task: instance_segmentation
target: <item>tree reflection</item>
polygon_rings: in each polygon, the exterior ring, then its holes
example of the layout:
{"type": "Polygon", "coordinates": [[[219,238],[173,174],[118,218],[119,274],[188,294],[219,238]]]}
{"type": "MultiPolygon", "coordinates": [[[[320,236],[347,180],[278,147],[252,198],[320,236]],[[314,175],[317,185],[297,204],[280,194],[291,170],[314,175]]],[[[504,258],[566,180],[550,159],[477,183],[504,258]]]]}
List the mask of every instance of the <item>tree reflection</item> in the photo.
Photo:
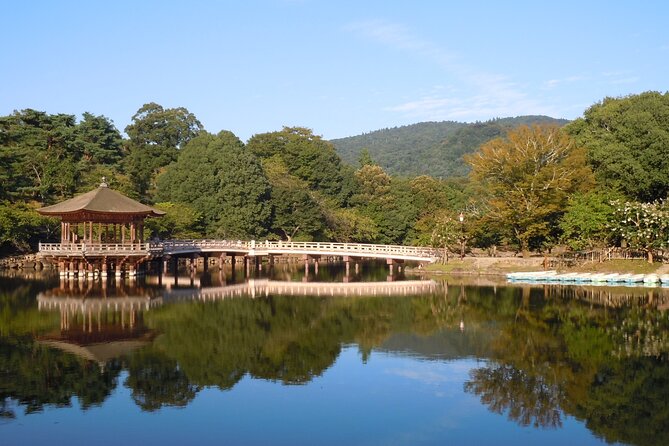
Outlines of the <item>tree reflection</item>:
{"type": "Polygon", "coordinates": [[[489,367],[475,369],[470,374],[470,380],[465,385],[465,390],[479,396],[482,403],[488,406],[491,411],[501,414],[506,412],[509,418],[523,426],[533,425],[534,427],[551,428],[558,428],[562,426],[561,403],[565,397],[563,390],[557,385],[549,383],[541,376],[532,376],[510,365],[496,364],[489,367]]]}
{"type": "MultiPolygon", "coordinates": [[[[95,362],[83,360],[72,355],[38,345],[31,340],[6,341],[0,338],[0,401],[15,400],[20,405],[25,407],[25,413],[41,412],[46,405],[61,406],[70,406],[72,397],[77,397],[83,410],[101,404],[111,393],[116,386],[121,364],[111,361],[102,371],[95,362]]],[[[1,410],[4,417],[13,417],[13,412],[6,403],[1,410]]]]}
{"type": "Polygon", "coordinates": [[[190,383],[188,379],[176,362],[148,348],[132,355],[127,366],[129,375],[124,385],[132,389],[132,398],[138,406],[147,411],[154,411],[166,406],[184,407],[195,397],[198,387],[190,383]]]}

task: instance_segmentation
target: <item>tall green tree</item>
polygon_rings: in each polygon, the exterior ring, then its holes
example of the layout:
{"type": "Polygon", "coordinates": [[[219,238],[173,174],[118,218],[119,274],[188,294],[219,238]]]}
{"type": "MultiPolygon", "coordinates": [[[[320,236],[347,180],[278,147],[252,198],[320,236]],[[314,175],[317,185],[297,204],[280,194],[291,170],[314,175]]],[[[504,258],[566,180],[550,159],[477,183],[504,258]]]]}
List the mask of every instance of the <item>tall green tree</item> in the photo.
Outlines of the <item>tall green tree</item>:
{"type": "Polygon", "coordinates": [[[255,135],[248,141],[247,148],[261,159],[277,156],[281,158],[289,173],[304,181],[308,185],[309,189],[317,191],[337,200],[339,205],[345,204],[351,193],[352,178],[347,178],[340,159],[331,143],[324,140],[309,129],[298,127],[285,127],[280,131],[255,135]]]}
{"type": "Polygon", "coordinates": [[[669,93],[646,92],[641,94],[617,98],[608,97],[587,109],[583,117],[570,124],[567,129],[579,145],[585,146],[588,151],[588,160],[600,184],[623,192],[629,199],[644,202],[648,202],[666,198],[669,191],[669,93]]]}
{"type": "Polygon", "coordinates": [[[16,198],[31,199],[44,203],[70,196],[74,192],[78,175],[77,163],[80,158],[80,153],[76,144],[76,120],[74,115],[61,114],[53,115],[30,109],[26,109],[8,116],[0,118],[0,133],[2,137],[3,152],[12,151],[12,157],[5,156],[5,162],[10,164],[11,173],[7,175],[9,194],[16,198]]]}
{"type": "Polygon", "coordinates": [[[614,207],[611,203],[612,199],[610,194],[606,194],[601,191],[592,191],[588,193],[577,193],[569,198],[565,212],[560,221],[560,228],[562,232],[562,240],[575,250],[591,249],[605,246],[611,237],[611,230],[609,225],[614,215],[614,207]]]}
{"type": "Polygon", "coordinates": [[[537,248],[557,238],[555,231],[570,194],[590,187],[592,183],[592,173],[585,163],[585,151],[568,135],[557,127],[523,126],[508,132],[506,137],[493,140],[483,145],[479,152],[466,158],[472,168],[471,179],[480,183],[489,193],[490,216],[496,220],[499,226],[518,246],[523,253],[527,254],[530,248],[537,248]]]}
{"type": "Polygon", "coordinates": [[[144,201],[151,201],[151,191],[154,186],[155,178],[161,169],[178,158],[178,150],[199,134],[203,130],[203,126],[197,118],[184,107],[164,109],[161,105],[152,102],[142,106],[132,118],[132,123],[124,129],[129,138],[128,155],[125,161],[125,168],[131,179],[140,198],[144,201]]]}
{"type": "Polygon", "coordinates": [[[158,177],[158,197],[160,201],[188,204],[196,211],[202,214],[206,227],[206,234],[211,237],[235,238],[260,237],[265,235],[269,227],[271,214],[270,200],[270,185],[257,158],[245,148],[242,142],[231,132],[223,131],[216,135],[203,133],[186,144],[180,152],[177,161],[158,177]]]}
{"type": "Polygon", "coordinates": [[[403,244],[410,236],[410,231],[413,227],[417,217],[417,209],[413,201],[413,196],[408,181],[404,181],[390,177],[380,166],[367,164],[363,166],[354,173],[358,184],[357,193],[351,197],[352,204],[359,210],[362,215],[370,219],[374,223],[376,238],[371,242],[389,244],[403,244]]]}
{"type": "Polygon", "coordinates": [[[296,237],[300,239],[310,240],[322,238],[325,227],[320,205],[316,196],[317,192],[310,190],[306,182],[290,174],[281,157],[276,155],[262,161],[264,171],[271,185],[271,202],[273,213],[271,231],[279,237],[291,241],[296,237]]]}

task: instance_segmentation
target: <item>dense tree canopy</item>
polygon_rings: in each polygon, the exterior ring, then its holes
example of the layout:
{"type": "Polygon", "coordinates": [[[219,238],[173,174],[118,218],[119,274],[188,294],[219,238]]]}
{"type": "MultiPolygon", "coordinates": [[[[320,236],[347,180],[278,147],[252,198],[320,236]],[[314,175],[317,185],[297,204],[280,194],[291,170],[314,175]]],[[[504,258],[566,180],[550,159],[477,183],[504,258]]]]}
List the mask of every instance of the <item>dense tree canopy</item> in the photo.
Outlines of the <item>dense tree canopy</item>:
{"type": "Polygon", "coordinates": [[[269,204],[270,185],[257,158],[245,148],[242,142],[230,132],[224,131],[216,135],[204,133],[187,143],[180,152],[177,161],[158,177],[158,196],[161,201],[187,203],[196,211],[203,215],[207,235],[225,238],[238,238],[259,237],[265,235],[269,227],[271,211],[269,204]]]}
{"type": "Polygon", "coordinates": [[[332,144],[313,134],[311,130],[299,127],[284,127],[283,131],[254,135],[248,142],[248,149],[260,158],[265,158],[277,156],[282,160],[289,173],[304,181],[311,190],[317,190],[330,197],[338,200],[339,204],[344,204],[351,192],[351,184],[350,179],[345,178],[345,172],[332,144]]]}
{"type": "Polygon", "coordinates": [[[666,198],[669,191],[669,93],[647,92],[642,94],[619,98],[607,98],[585,110],[583,118],[578,119],[568,126],[568,130],[578,143],[588,149],[588,159],[598,179],[602,185],[621,191],[630,199],[648,202],[666,198]]]}
{"type": "Polygon", "coordinates": [[[178,150],[196,136],[203,130],[203,126],[192,113],[182,107],[171,109],[166,109],[154,102],[143,105],[132,118],[132,123],[126,127],[125,131],[129,137],[129,153],[125,161],[125,168],[142,200],[149,201],[154,179],[163,167],[176,160],[178,155],[178,150]]]}

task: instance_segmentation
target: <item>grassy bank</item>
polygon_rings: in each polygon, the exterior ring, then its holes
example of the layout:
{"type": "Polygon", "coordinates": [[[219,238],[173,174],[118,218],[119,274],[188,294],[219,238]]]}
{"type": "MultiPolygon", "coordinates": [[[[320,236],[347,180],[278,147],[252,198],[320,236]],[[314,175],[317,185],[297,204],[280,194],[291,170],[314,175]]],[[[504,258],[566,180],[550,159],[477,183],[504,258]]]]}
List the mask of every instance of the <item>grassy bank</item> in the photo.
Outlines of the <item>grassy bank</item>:
{"type": "MultiPolygon", "coordinates": [[[[422,271],[435,274],[449,274],[504,275],[510,272],[529,271],[540,271],[544,269],[543,263],[544,259],[539,257],[526,259],[511,257],[498,258],[484,257],[469,258],[452,260],[445,264],[429,264],[422,271]]],[[[669,265],[660,263],[650,264],[642,260],[612,260],[603,262],[587,263],[571,268],[564,268],[558,271],[563,272],[587,272],[647,274],[652,273],[669,273],[669,265]]]]}

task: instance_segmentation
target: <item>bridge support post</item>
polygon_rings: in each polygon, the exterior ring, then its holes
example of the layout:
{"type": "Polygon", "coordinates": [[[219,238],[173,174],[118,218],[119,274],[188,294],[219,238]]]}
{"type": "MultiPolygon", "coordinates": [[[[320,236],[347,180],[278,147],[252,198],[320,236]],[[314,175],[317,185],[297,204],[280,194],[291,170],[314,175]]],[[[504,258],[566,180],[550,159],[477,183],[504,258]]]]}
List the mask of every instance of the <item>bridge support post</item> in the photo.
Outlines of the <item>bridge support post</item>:
{"type": "Polygon", "coordinates": [[[303,259],[305,268],[304,272],[304,276],[303,280],[306,281],[309,275],[309,256],[305,254],[304,256],[303,254],[303,259]]]}
{"type": "Polygon", "coordinates": [[[209,257],[210,256],[205,255],[203,258],[203,269],[206,273],[208,271],[209,257]]]}
{"type": "Polygon", "coordinates": [[[219,269],[222,270],[223,270],[226,259],[226,253],[222,253],[219,257],[219,269]]]}
{"type": "MultiPolygon", "coordinates": [[[[345,256],[344,255],[343,260],[345,263],[345,281],[348,282],[348,279],[350,275],[350,258],[349,256],[345,256]]],[[[357,268],[357,263],[356,266],[357,268]]]]}

